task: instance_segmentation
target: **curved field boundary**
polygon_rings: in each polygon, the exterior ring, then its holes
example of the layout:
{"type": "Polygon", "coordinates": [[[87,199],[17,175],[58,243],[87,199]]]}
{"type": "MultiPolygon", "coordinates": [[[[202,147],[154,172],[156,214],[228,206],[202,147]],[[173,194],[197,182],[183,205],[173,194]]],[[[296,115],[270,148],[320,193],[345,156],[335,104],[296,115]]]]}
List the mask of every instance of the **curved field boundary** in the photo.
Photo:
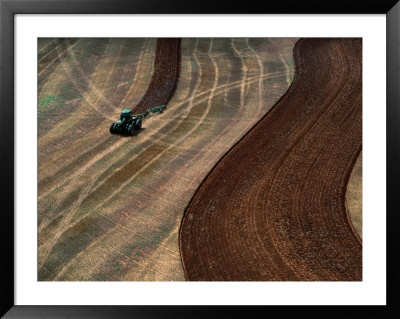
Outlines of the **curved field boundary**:
{"type": "Polygon", "coordinates": [[[360,238],[360,241],[362,241],[362,152],[361,152],[352,170],[352,172],[347,185],[346,198],[346,206],[350,221],[355,231],[360,238]]]}
{"type": "Polygon", "coordinates": [[[179,76],[180,62],[180,39],[168,38],[161,38],[157,40],[156,55],[154,65],[154,73],[148,88],[144,96],[132,110],[133,111],[139,113],[145,112],[148,108],[167,104],[171,98],[176,88],[179,76]]]}
{"type": "Polygon", "coordinates": [[[188,280],[274,281],[310,281],[353,281],[362,279],[362,246],[349,223],[345,205],[346,186],[354,164],[361,150],[362,136],[362,94],[361,39],[304,39],[298,42],[294,50],[296,69],[294,82],[288,91],[269,113],[221,159],[200,186],[187,208],[180,228],[180,249],[185,275],[188,280]]]}

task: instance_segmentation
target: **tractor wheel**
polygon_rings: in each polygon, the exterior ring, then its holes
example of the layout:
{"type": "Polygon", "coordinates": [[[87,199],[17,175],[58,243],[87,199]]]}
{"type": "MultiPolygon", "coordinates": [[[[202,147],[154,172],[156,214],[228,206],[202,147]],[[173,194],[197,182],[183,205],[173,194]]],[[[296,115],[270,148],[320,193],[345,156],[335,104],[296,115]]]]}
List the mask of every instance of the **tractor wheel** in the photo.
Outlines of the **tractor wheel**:
{"type": "Polygon", "coordinates": [[[132,136],[133,134],[133,124],[132,124],[128,126],[128,133],[127,131],[128,135],[132,136]]]}
{"type": "Polygon", "coordinates": [[[142,121],[140,118],[136,120],[135,124],[135,128],[136,130],[140,130],[142,126],[142,121]]]}
{"type": "Polygon", "coordinates": [[[130,133],[129,129],[130,125],[128,124],[127,123],[124,127],[124,133],[123,131],[124,134],[129,135],[130,133]]]}
{"type": "Polygon", "coordinates": [[[114,124],[116,123],[111,123],[110,128],[110,133],[113,134],[115,133],[114,128],[114,124]]]}

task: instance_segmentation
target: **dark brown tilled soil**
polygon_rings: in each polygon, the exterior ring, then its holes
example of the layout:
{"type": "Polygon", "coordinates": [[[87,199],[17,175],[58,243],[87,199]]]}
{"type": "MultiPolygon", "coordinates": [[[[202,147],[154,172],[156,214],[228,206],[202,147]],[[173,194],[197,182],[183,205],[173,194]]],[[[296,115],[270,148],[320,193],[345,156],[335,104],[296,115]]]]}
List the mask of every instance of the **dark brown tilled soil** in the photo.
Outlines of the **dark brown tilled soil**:
{"type": "Polygon", "coordinates": [[[133,111],[137,113],[145,112],[149,108],[167,104],[171,98],[176,88],[179,76],[180,62],[180,39],[176,38],[161,38],[157,40],[156,55],[154,65],[154,74],[147,90],[144,96],[134,108],[133,111]]]}
{"type": "Polygon", "coordinates": [[[347,182],[355,161],[361,149],[362,137],[362,107],[361,92],[362,78],[361,39],[304,39],[299,41],[294,50],[296,69],[295,80],[286,94],[264,118],[216,165],[197,191],[185,213],[180,232],[180,246],[185,275],[188,280],[215,281],[362,281],[362,246],[350,226],[345,207],[345,195],[347,182]]]}

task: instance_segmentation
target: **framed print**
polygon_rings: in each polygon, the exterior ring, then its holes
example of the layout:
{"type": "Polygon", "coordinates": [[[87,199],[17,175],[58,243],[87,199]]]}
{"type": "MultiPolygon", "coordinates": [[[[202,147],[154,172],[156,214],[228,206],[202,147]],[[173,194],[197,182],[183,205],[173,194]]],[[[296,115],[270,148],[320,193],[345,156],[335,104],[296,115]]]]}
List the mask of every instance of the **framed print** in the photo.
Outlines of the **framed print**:
{"type": "Polygon", "coordinates": [[[399,5],[396,1],[351,1],[345,5],[331,0],[317,5],[311,1],[224,6],[220,3],[196,2],[189,5],[180,1],[93,1],[1,1],[1,131],[4,197],[2,240],[7,243],[3,252],[2,313],[6,318],[72,317],[127,318],[222,316],[230,313],[307,316],[320,313],[346,317],[373,313],[382,318],[392,318],[400,311],[395,301],[397,227],[395,192],[398,159],[399,5]]]}

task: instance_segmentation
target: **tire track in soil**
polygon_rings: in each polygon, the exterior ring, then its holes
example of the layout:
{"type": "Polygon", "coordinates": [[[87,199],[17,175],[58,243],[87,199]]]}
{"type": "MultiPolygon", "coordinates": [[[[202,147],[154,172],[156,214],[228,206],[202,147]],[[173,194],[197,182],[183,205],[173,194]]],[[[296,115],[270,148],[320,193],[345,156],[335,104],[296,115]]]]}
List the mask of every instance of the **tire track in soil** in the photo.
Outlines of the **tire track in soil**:
{"type": "MultiPolygon", "coordinates": [[[[100,139],[94,137],[102,134],[105,124],[108,128],[108,121],[104,123],[104,119],[97,117],[90,119],[90,126],[84,125],[89,120],[86,114],[90,105],[83,100],[77,114],[75,112],[72,117],[73,122],[69,126],[69,130],[65,132],[68,128],[62,127],[62,122],[57,129],[58,134],[51,134],[50,138],[41,138],[39,141],[39,147],[46,155],[46,160],[53,162],[54,170],[45,169],[40,171],[39,189],[43,184],[48,186],[56,182],[55,175],[58,175],[57,179],[61,178],[60,174],[64,171],[68,172],[71,165],[79,164],[86,163],[90,155],[98,156],[100,151],[105,148],[105,144],[110,143],[114,138],[108,134],[100,139]],[[53,145],[63,145],[63,148],[54,153],[48,152],[48,148],[54,149],[53,145]],[[73,134],[77,134],[79,128],[81,143],[72,143],[77,139],[73,134]],[[65,139],[66,132],[73,135],[69,138],[65,139]],[[89,150],[86,145],[92,146],[89,150]],[[67,156],[69,161],[64,161],[67,156]],[[91,128],[94,124],[95,130],[91,128]]],[[[136,64],[138,69],[134,69],[134,79],[131,86],[135,86],[135,90],[129,90],[125,97],[128,95],[134,100],[134,94],[138,94],[141,90],[146,81],[143,80],[136,82],[138,73],[145,72],[141,69],[148,64],[147,57],[145,63],[141,60],[142,56],[148,54],[153,47],[143,44],[139,59],[136,64]]],[[[118,103],[117,98],[120,94],[114,94],[115,90],[107,90],[110,95],[108,99],[112,99],[118,103]]],[[[119,109],[115,108],[114,117],[118,115],[119,109]]],[[[100,65],[97,67],[104,71],[104,66],[100,65]]],[[[81,68],[81,64],[79,63],[74,67],[81,68]]],[[[96,80],[96,86],[100,80],[92,79],[91,82],[96,80]]],[[[93,98],[93,94],[89,93],[89,98],[93,98]]],[[[87,81],[80,82],[86,83],[87,81]]]]}
{"type": "Polygon", "coordinates": [[[358,281],[362,279],[362,247],[347,218],[345,204],[346,187],[350,174],[361,148],[361,39],[302,39],[294,49],[296,68],[295,78],[289,90],[268,114],[237,144],[223,158],[214,168],[200,186],[187,208],[180,228],[180,248],[185,275],[188,280],[276,281],[289,280],[358,281]]]}
{"type": "MultiPolygon", "coordinates": [[[[46,152],[47,158],[50,154],[47,149],[60,143],[60,138],[56,141],[54,132],[57,132],[59,137],[64,137],[65,131],[61,129],[64,119],[72,117],[78,117],[79,112],[79,108],[81,97],[80,93],[88,90],[88,83],[81,81],[76,87],[76,78],[79,78],[74,70],[76,66],[72,67],[68,72],[65,69],[65,60],[70,58],[73,46],[77,50],[81,50],[85,54],[90,54],[90,52],[95,52],[98,54],[102,54],[105,48],[105,43],[99,43],[95,46],[91,46],[83,41],[70,42],[66,39],[64,43],[69,43],[69,47],[66,49],[65,54],[60,55],[57,65],[54,65],[54,69],[45,82],[39,83],[38,88],[38,96],[42,96],[42,104],[46,96],[53,98],[53,105],[50,117],[49,113],[38,108],[38,136],[41,151],[46,152]],[[74,72],[72,79],[69,73],[74,72]],[[48,139],[48,134],[53,138],[48,139]]],[[[91,77],[96,69],[97,63],[93,62],[89,62],[84,65],[84,71],[85,75],[91,77]]]]}
{"type": "MultiPolygon", "coordinates": [[[[80,252],[72,259],[65,264],[62,269],[57,275],[54,280],[65,280],[64,272],[70,268],[71,264],[82,258],[85,251],[92,249],[101,249],[102,251],[113,250],[119,258],[126,261],[127,259],[135,263],[139,267],[148,269],[156,273],[161,273],[150,267],[144,266],[143,261],[132,260],[121,251],[122,250],[114,245],[112,250],[110,245],[107,250],[101,245],[99,248],[99,244],[103,241],[102,237],[110,236],[110,232],[103,234],[92,241],[88,247],[80,252]]],[[[199,64],[196,65],[200,68],[196,73],[198,75],[186,83],[180,83],[180,93],[178,99],[179,103],[174,103],[173,108],[175,110],[176,106],[181,106],[193,100],[195,96],[197,84],[200,83],[201,73],[201,69],[199,64]]],[[[101,217],[110,219],[116,226],[109,230],[113,233],[118,233],[122,231],[128,232],[130,236],[134,236],[137,240],[148,241],[148,238],[139,233],[134,229],[125,227],[120,221],[115,221],[115,217],[110,217],[105,214],[100,213],[101,217]]],[[[197,53],[197,41],[193,47],[190,59],[194,59],[198,64],[197,53]]],[[[106,272],[104,272],[94,274],[93,276],[90,272],[87,276],[95,278],[104,278],[106,272]]],[[[91,267],[91,272],[100,267],[103,261],[99,260],[91,267]]],[[[188,69],[191,70],[191,62],[187,57],[181,62],[188,64],[188,69]]],[[[127,153],[127,158],[137,155],[137,151],[134,150],[132,154],[127,153]]],[[[164,247],[162,243],[159,243],[159,248],[169,251],[168,247],[164,247]]],[[[115,276],[109,273],[106,278],[114,278],[115,276]]],[[[150,198],[154,194],[149,194],[145,195],[150,198]]],[[[152,122],[151,117],[146,123],[152,122]]],[[[162,274],[164,278],[169,277],[165,274],[162,274]]],[[[127,208],[120,208],[117,210],[123,210],[127,208]]],[[[169,107],[168,112],[173,110],[169,107]]],[[[156,128],[157,137],[159,133],[156,128]]],[[[158,129],[163,131],[163,127],[158,129]]],[[[152,139],[152,134],[148,139],[152,139]]],[[[190,70],[189,75],[193,73],[190,70]]],[[[132,206],[131,202],[128,206],[132,206]]],[[[189,50],[187,46],[185,49],[189,50]]],[[[139,152],[143,152],[143,148],[142,150],[139,152]]]]}
{"type": "MultiPolygon", "coordinates": [[[[133,156],[133,158],[134,158],[139,155],[144,151],[142,149],[139,153],[137,147],[133,147],[135,148],[129,152],[125,155],[122,155],[123,159],[122,157],[118,162],[120,164],[126,164],[126,158],[129,158],[133,156]]],[[[91,181],[89,185],[89,190],[88,188],[85,192],[86,196],[80,196],[79,204],[88,194],[88,191],[93,191],[98,188],[98,186],[102,184],[100,180],[99,182],[97,178],[91,181]],[[94,188],[96,189],[91,189],[90,185],[94,186],[93,185],[93,184],[97,184],[98,185],[94,188]]],[[[121,147],[121,143],[127,143],[127,139],[123,140],[125,141],[121,140],[121,142],[113,145],[112,150],[114,146],[116,144],[118,148],[121,147]]],[[[100,179],[102,180],[106,179],[104,175],[106,174],[100,174],[100,179]]],[[[109,176],[110,174],[110,169],[108,169],[103,173],[108,173],[109,176]]],[[[124,152],[116,152],[119,153],[123,154],[127,151],[124,148],[124,152]]],[[[90,168],[90,164],[88,167],[84,168],[84,170],[86,170],[90,168]]],[[[137,139],[135,145],[140,144],[137,139]]],[[[115,173],[115,167],[113,171],[111,175],[115,173]]],[[[186,101],[188,97],[185,97],[184,101],[186,101]]],[[[148,122],[152,121],[151,117],[148,122]]],[[[118,169],[122,168],[123,167],[119,167],[118,169]]],[[[188,94],[190,93],[188,90],[188,94]]],[[[94,152],[97,153],[99,152],[94,152]]],[[[76,165],[75,163],[74,166],[76,165]]]]}
{"type": "MultiPolygon", "coordinates": [[[[109,180],[113,178],[115,180],[121,179],[121,182],[130,177],[130,175],[126,173],[129,172],[132,165],[139,168],[131,170],[135,172],[135,177],[138,173],[137,171],[142,165],[139,163],[148,163],[144,166],[150,165],[154,160],[147,157],[145,157],[145,161],[141,160],[146,154],[142,154],[143,152],[134,152],[133,157],[128,164],[123,161],[121,162],[125,163],[123,168],[114,173],[106,179],[106,182],[109,182],[107,185],[103,185],[103,183],[97,183],[96,189],[89,189],[83,193],[86,195],[84,197],[82,193],[79,197],[79,200],[73,201],[75,206],[79,206],[84,199],[85,201],[88,191],[92,190],[92,194],[88,197],[95,197],[97,192],[97,188],[106,189],[110,187],[113,188],[110,184],[109,180]],[[140,160],[134,160],[138,156],[140,160]]],[[[158,92],[154,94],[160,96],[158,93],[160,92],[159,87],[157,87],[163,83],[159,81],[153,86],[153,90],[158,92]]],[[[175,67],[169,68],[173,70],[172,76],[177,79],[177,75],[178,69],[175,67]]],[[[162,41],[164,49],[162,52],[166,52],[165,48],[166,44],[171,46],[171,44],[168,44],[169,38],[166,42],[163,38],[162,41]]],[[[169,82],[171,84],[171,76],[167,77],[163,76],[165,82],[169,82]]],[[[63,203],[68,202],[70,204],[71,200],[70,195],[68,198],[64,199],[63,203]]],[[[168,89],[174,88],[177,83],[167,86],[165,87],[168,89]]],[[[164,59],[164,64],[174,59],[171,56],[170,59],[164,59]]],[[[169,94],[163,94],[167,98],[163,101],[166,102],[166,99],[170,98],[171,94],[167,92],[169,94]]],[[[92,185],[98,181],[94,179],[88,186],[92,185]]],[[[126,138],[125,141],[121,141],[118,145],[119,148],[120,146],[119,144],[128,142],[126,138]]],[[[161,64],[158,64],[159,69],[163,69],[162,68],[161,64]]],[[[175,125],[180,123],[182,121],[176,121],[175,125]]],[[[74,193],[76,194],[81,193],[79,190],[74,193]]],[[[174,55],[175,54],[179,54],[179,51],[175,51],[174,55]]],[[[162,78],[158,75],[154,75],[158,78],[162,78]]],[[[167,145],[170,149],[173,145],[167,145]]],[[[46,180],[44,184],[48,184],[48,180],[46,180]]],[[[119,183],[112,183],[111,181],[111,185],[117,184],[119,183]]],[[[173,45],[177,45],[174,40],[173,45]]],[[[147,91],[147,94],[151,94],[151,92],[147,91]]],[[[160,157],[159,153],[156,158],[160,157]]],[[[148,152],[151,156],[152,152],[148,152]]],[[[66,207],[60,207],[63,209],[66,207]]],[[[140,168],[144,169],[145,167],[140,168]]],[[[56,175],[59,177],[59,174],[56,175]]],[[[99,205],[95,206],[98,207],[99,205]]]]}
{"type": "MultiPolygon", "coordinates": [[[[39,148],[46,151],[46,159],[56,163],[53,166],[56,171],[54,171],[47,166],[44,170],[39,167],[39,173],[40,177],[38,184],[39,193],[39,198],[44,196],[47,194],[43,190],[43,186],[49,187],[52,183],[56,182],[60,183],[66,180],[59,172],[68,167],[72,160],[76,158],[79,162],[77,166],[81,166],[87,163],[87,159],[82,159],[82,154],[76,149],[67,148],[67,146],[61,142],[65,139],[66,132],[58,127],[55,133],[54,131],[49,138],[44,140],[42,136],[40,140],[39,148]],[[57,154],[61,162],[55,162],[55,158],[50,158],[49,153],[50,153],[44,146],[44,145],[48,147],[54,144],[63,145],[63,152],[58,152],[57,154]],[[68,152],[74,156],[68,156],[68,160],[66,162],[65,158],[68,152]]],[[[73,114],[67,114],[76,120],[76,126],[71,127],[70,134],[77,134],[78,132],[86,138],[88,134],[82,134],[89,132],[83,130],[88,128],[88,125],[84,125],[89,119],[82,118],[82,114],[87,112],[87,106],[89,105],[85,104],[75,110],[73,114]]],[[[128,67],[125,67],[123,72],[114,72],[113,67],[115,66],[111,64],[107,75],[98,80],[96,84],[99,88],[105,86],[108,79],[112,73],[118,73],[119,78],[124,78],[129,76],[128,67]]],[[[99,143],[95,144],[92,142],[85,143],[92,146],[90,149],[84,148],[85,153],[95,150],[97,155],[99,153],[99,149],[104,148],[104,139],[100,139],[99,143]]],[[[121,93],[114,89],[111,97],[117,104],[124,92],[121,93]]],[[[93,86],[92,81],[87,81],[85,77],[85,80],[78,83],[76,81],[75,86],[86,87],[88,82],[93,86]]],[[[96,118],[91,120],[98,129],[99,119],[96,118]]],[[[74,175],[78,175],[75,171],[72,175],[69,170],[67,178],[70,178],[74,175]]],[[[74,65],[79,69],[81,69],[81,63],[75,63],[74,65]]],[[[130,49],[130,47],[125,47],[125,53],[130,49]]],[[[73,135],[67,141],[73,140],[73,135]]],[[[63,185],[54,185],[53,187],[59,187],[63,185]]],[[[73,74],[69,70],[69,77],[73,74]]],[[[64,69],[69,67],[64,65],[64,69]]],[[[77,61],[75,57],[73,61],[77,61]]],[[[87,73],[87,65],[85,70],[87,73]]],[[[105,70],[105,66],[101,69],[105,70]]],[[[83,71],[79,70],[78,73],[83,71]]],[[[96,133],[91,130],[92,133],[96,133]]]]}
{"type": "Polygon", "coordinates": [[[44,57],[39,61],[38,59],[38,82],[42,83],[46,82],[50,73],[51,73],[55,66],[57,66],[61,56],[65,54],[69,48],[71,48],[77,44],[80,40],[73,39],[69,41],[65,39],[60,39],[58,44],[44,57]]]}
{"type": "Polygon", "coordinates": [[[43,55],[47,54],[47,50],[46,52],[45,50],[51,45],[54,44],[55,39],[49,38],[38,38],[37,49],[38,47],[38,57],[40,60],[43,56],[43,55]],[[43,51],[45,51],[45,52],[43,54],[43,51]]]}
{"type": "MultiPolygon", "coordinates": [[[[39,183],[39,189],[41,185],[46,185],[47,187],[58,180],[65,174],[65,178],[61,178],[63,185],[58,185],[56,184],[50,189],[45,192],[41,192],[39,198],[45,196],[51,192],[56,188],[65,185],[69,183],[73,177],[79,176],[92,166],[97,160],[100,160],[111,152],[117,149],[125,146],[128,141],[127,139],[123,140],[121,139],[119,142],[113,143],[111,147],[104,146],[110,143],[110,138],[112,141],[112,136],[107,135],[107,140],[101,140],[101,143],[95,145],[89,150],[84,153],[79,155],[75,161],[66,166],[62,168],[51,176],[47,178],[39,183]],[[81,167],[71,175],[70,166],[76,166],[81,167]],[[101,151],[104,149],[103,153],[101,151]]],[[[129,98],[134,98],[133,92],[137,90],[138,86],[136,82],[137,76],[139,72],[135,72],[135,75],[133,83],[127,94],[125,96],[124,100],[126,100],[129,94],[129,98]]],[[[142,56],[144,52],[143,49],[140,54],[138,65],[140,66],[142,56]]],[[[123,152],[119,152],[123,158],[123,152]]],[[[102,123],[103,126],[109,123],[102,123]]],[[[137,152],[134,153],[137,155],[137,152]]]]}
{"type": "MultiPolygon", "coordinates": [[[[52,228],[54,232],[55,226],[57,224],[58,230],[62,229],[62,224],[69,220],[70,216],[66,212],[60,211],[56,216],[52,216],[51,212],[56,212],[59,207],[60,203],[64,202],[66,199],[60,195],[64,194],[58,194],[56,202],[53,201],[51,206],[44,209],[39,209],[38,220],[38,229],[40,236],[39,238],[40,255],[42,257],[45,251],[51,249],[51,247],[40,247],[45,238],[47,242],[47,246],[49,242],[48,238],[52,236],[57,236],[57,234],[54,234],[46,228],[52,228]],[[43,224],[42,219],[45,215],[47,219],[46,223],[43,224]],[[52,225],[53,227],[48,227],[52,225]]],[[[112,73],[114,68],[114,64],[107,63],[107,68],[102,68],[103,71],[106,71],[107,75],[103,77],[96,82],[96,84],[103,87],[102,81],[107,81],[112,73]]],[[[78,69],[82,68],[80,63],[75,63],[75,65],[78,69]]],[[[39,199],[41,194],[41,184],[39,181],[39,199]]],[[[80,188],[76,186],[80,183],[76,183],[75,185],[67,185],[74,188],[80,188]]],[[[116,42],[119,48],[121,47],[121,40],[116,42]]],[[[71,193],[66,192],[67,199],[71,197],[71,193]]],[[[124,95],[123,93],[118,95],[118,98],[122,99],[124,95]]],[[[63,187],[64,192],[68,191],[69,187],[63,187]]],[[[120,79],[125,72],[119,72],[120,79]]],[[[116,100],[115,92],[110,92],[114,95],[113,100],[116,100]]],[[[125,48],[125,53],[129,52],[129,47],[125,48]]],[[[108,146],[106,145],[99,145],[103,148],[108,146]]],[[[108,62],[113,62],[116,60],[112,59],[108,62]]],[[[143,52],[144,45],[141,50],[143,52]]],[[[80,112],[84,112],[83,108],[80,112]]],[[[96,150],[99,151],[99,149],[95,147],[96,150]]],[[[40,258],[41,261],[45,258],[40,258]]],[[[60,175],[58,174],[58,180],[60,175]]],[[[106,136],[109,138],[109,135],[106,136]]],[[[62,179],[59,181],[62,182],[62,179]]]]}
{"type": "MultiPolygon", "coordinates": [[[[168,103],[175,90],[179,76],[180,60],[180,39],[162,38],[157,41],[156,55],[154,65],[154,73],[148,88],[144,96],[132,110],[133,112],[140,113],[145,111],[150,107],[168,103]]],[[[52,275],[45,269],[51,269],[58,268],[59,261],[55,260],[49,260],[46,258],[40,266],[39,275],[40,280],[48,280],[47,276],[52,275]],[[45,265],[50,262],[51,267],[45,265]]],[[[64,234],[66,237],[70,237],[68,229],[66,233],[57,233],[53,241],[54,244],[50,247],[46,247],[46,256],[54,249],[53,245],[60,246],[62,250],[70,252],[74,256],[76,252],[63,246],[66,242],[62,241],[57,244],[57,240],[64,234]]],[[[102,222],[105,218],[101,218],[95,221],[100,229],[94,228],[97,233],[116,225],[112,225],[106,226],[110,223],[106,221],[102,222]]],[[[71,220],[74,215],[70,213],[59,221],[62,225],[67,225],[71,220]]],[[[121,171],[125,172],[131,168],[129,165],[113,175],[121,178],[121,171]]],[[[86,234],[83,238],[78,238],[78,241],[83,241],[88,243],[86,234]]],[[[81,200],[73,205],[75,207],[80,204],[81,200]]]]}
{"type": "MultiPolygon", "coordinates": [[[[167,104],[173,93],[179,76],[179,58],[180,54],[179,39],[159,39],[157,42],[157,52],[166,54],[160,59],[156,59],[154,67],[155,71],[146,93],[139,103],[132,110],[137,113],[143,112],[148,108],[155,105],[167,104]],[[168,61],[171,61],[175,63],[168,63],[168,61]],[[175,62],[174,61],[173,55],[175,58],[175,62]]],[[[91,119],[90,124],[92,126],[99,127],[99,123],[95,122],[91,119]]],[[[92,102],[89,97],[88,103],[96,108],[96,101],[92,102]]],[[[106,103],[110,104],[111,103],[100,94],[100,96],[106,103]]],[[[109,112],[105,112],[105,117],[110,117],[111,113],[109,112]]],[[[127,94],[132,94],[131,89],[127,94]]],[[[89,86],[95,89],[93,85],[89,86]]],[[[112,138],[109,136],[108,141],[112,138]]],[[[78,160],[82,161],[79,156],[78,160]]],[[[47,181],[44,183],[48,184],[47,181]]]]}

